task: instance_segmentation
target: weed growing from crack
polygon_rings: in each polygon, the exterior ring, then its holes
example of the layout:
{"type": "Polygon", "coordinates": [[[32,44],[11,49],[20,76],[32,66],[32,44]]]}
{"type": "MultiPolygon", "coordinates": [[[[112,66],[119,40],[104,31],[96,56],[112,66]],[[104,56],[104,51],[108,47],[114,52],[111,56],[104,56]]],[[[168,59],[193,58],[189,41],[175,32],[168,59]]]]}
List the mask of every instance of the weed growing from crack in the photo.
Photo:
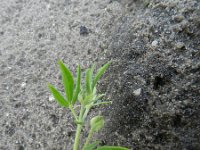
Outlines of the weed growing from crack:
{"type": "Polygon", "coordinates": [[[127,148],[116,146],[99,146],[100,141],[95,141],[91,142],[91,140],[93,133],[98,132],[104,125],[104,121],[103,116],[98,116],[100,115],[93,117],[90,121],[90,130],[87,138],[83,146],[79,146],[80,137],[82,130],[89,112],[92,107],[111,103],[109,100],[109,102],[105,101],[101,101],[101,98],[105,95],[103,94],[97,94],[96,86],[98,81],[105,72],[109,66],[111,62],[109,62],[104,65],[98,70],[96,74],[94,74],[95,65],[94,67],[94,65],[90,68],[87,69],[85,73],[84,83],[82,86],[81,73],[81,69],[79,65],[77,68],[76,85],[74,82],[74,77],[71,72],[64,64],[62,61],[58,61],[58,62],[62,76],[62,82],[64,87],[65,93],[66,96],[63,96],[53,85],[49,84],[48,83],[48,87],[53,95],[56,101],[63,107],[68,108],[70,109],[74,119],[74,123],[75,123],[77,127],[76,131],[75,140],[73,147],[73,150],[77,150],[81,147],[82,150],[130,150],[127,148]],[[74,107],[77,102],[79,102],[81,106],[78,114],[77,112],[76,112],[74,107]]]}

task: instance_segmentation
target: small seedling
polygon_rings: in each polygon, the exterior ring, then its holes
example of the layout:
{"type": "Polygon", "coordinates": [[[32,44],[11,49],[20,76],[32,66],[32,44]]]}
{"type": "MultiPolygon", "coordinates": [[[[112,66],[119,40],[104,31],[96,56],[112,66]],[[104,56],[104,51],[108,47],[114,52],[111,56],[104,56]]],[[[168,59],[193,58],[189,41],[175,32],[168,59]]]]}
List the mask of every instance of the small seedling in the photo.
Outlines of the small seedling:
{"type": "Polygon", "coordinates": [[[55,99],[62,107],[69,108],[71,111],[74,118],[74,123],[76,124],[77,128],[75,137],[75,141],[73,146],[73,150],[77,150],[80,148],[83,150],[130,150],[127,148],[116,146],[99,146],[100,141],[92,141],[91,143],[91,140],[93,133],[98,132],[104,125],[104,121],[103,116],[97,116],[93,117],[90,121],[90,130],[87,138],[83,146],[80,146],[79,142],[81,133],[83,127],[86,122],[86,119],[91,108],[99,105],[112,103],[109,101],[110,102],[105,101],[101,101],[101,98],[105,95],[103,94],[97,94],[96,86],[98,81],[105,72],[111,63],[109,62],[104,65],[98,70],[96,74],[94,74],[94,72],[95,66],[91,67],[86,70],[85,77],[83,85],[82,86],[81,77],[81,70],[79,65],[77,68],[76,84],[74,84],[74,78],[70,70],[64,65],[62,61],[58,62],[62,76],[62,82],[64,87],[65,95],[64,97],[53,85],[49,84],[48,85],[49,88],[55,99]],[[75,106],[76,102],[80,104],[80,110],[79,112],[75,111],[75,106]]]}

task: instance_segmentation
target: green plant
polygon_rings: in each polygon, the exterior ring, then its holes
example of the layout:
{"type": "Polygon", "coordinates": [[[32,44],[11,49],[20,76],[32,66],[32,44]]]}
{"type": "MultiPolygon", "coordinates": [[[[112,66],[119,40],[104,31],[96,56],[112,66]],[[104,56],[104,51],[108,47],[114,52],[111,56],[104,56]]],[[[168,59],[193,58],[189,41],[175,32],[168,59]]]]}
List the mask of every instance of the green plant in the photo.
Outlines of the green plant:
{"type": "MultiPolygon", "coordinates": [[[[65,94],[65,98],[53,85],[49,84],[48,85],[48,86],[55,99],[62,107],[69,108],[71,111],[74,118],[74,121],[77,126],[74,145],[72,150],[77,150],[80,148],[79,144],[81,132],[84,125],[86,121],[86,118],[91,108],[102,104],[108,104],[112,102],[108,101],[110,102],[106,102],[99,100],[105,95],[103,94],[97,94],[96,86],[98,81],[110,65],[110,61],[104,65],[98,70],[96,74],[94,74],[95,65],[94,67],[94,65],[90,68],[87,69],[85,73],[85,82],[82,87],[81,80],[81,70],[79,65],[77,68],[76,84],[74,84],[74,78],[72,74],[69,70],[63,63],[64,62],[60,61],[58,63],[60,67],[60,69],[62,76],[62,81],[64,88],[65,94]],[[81,103],[80,104],[80,110],[78,114],[74,107],[77,102],[81,103]]],[[[90,130],[87,138],[84,145],[82,146],[82,150],[95,150],[93,149],[100,150],[129,150],[126,148],[115,146],[99,146],[100,141],[99,143],[98,141],[90,142],[92,137],[93,133],[98,132],[104,125],[104,120],[102,116],[94,116],[90,121],[90,130]]]]}

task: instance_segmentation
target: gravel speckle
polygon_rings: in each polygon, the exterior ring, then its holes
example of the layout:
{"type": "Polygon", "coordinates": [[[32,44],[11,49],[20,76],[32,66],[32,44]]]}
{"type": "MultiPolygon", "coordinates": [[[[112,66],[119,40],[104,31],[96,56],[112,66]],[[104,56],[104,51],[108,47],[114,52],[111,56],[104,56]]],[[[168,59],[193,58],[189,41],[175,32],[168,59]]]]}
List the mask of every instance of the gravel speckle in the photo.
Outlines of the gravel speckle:
{"type": "Polygon", "coordinates": [[[135,96],[139,96],[141,93],[142,89],[140,88],[138,89],[133,92],[135,96]]]}
{"type": "Polygon", "coordinates": [[[176,45],[177,50],[178,49],[182,49],[184,47],[184,43],[182,42],[177,42],[176,45]]]}
{"type": "Polygon", "coordinates": [[[157,47],[158,45],[158,41],[154,40],[151,45],[154,47],[157,47]]]}
{"type": "Polygon", "coordinates": [[[49,101],[51,102],[55,100],[53,96],[51,94],[49,97],[49,101]]]}
{"type": "Polygon", "coordinates": [[[89,34],[89,33],[88,29],[84,26],[81,26],[80,29],[80,35],[85,35],[89,34]]]}

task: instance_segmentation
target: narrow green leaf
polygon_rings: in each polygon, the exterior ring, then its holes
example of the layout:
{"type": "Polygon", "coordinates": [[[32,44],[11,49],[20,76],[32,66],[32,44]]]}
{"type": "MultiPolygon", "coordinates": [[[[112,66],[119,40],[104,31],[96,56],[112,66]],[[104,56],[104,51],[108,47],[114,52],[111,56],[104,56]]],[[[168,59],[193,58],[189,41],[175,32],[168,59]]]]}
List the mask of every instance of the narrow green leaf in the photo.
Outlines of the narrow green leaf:
{"type": "Polygon", "coordinates": [[[100,147],[99,147],[95,150],[131,150],[129,149],[124,147],[114,146],[102,146],[100,147]]]}
{"type": "Polygon", "coordinates": [[[100,142],[98,141],[96,141],[92,143],[87,145],[84,149],[85,150],[94,150],[100,142]]]}
{"type": "Polygon", "coordinates": [[[53,95],[55,99],[60,105],[60,106],[67,107],[69,106],[69,102],[65,100],[65,99],[54,87],[50,84],[48,84],[48,87],[53,95]]]}
{"type": "Polygon", "coordinates": [[[98,100],[99,100],[104,96],[106,95],[104,94],[98,94],[96,98],[98,100]]]}
{"type": "Polygon", "coordinates": [[[62,75],[62,79],[64,87],[66,94],[67,99],[71,102],[72,101],[74,86],[74,81],[72,73],[70,72],[68,68],[64,65],[62,61],[58,61],[58,65],[59,64],[62,75]]]}
{"type": "Polygon", "coordinates": [[[92,91],[92,86],[91,88],[92,84],[92,72],[91,68],[90,68],[86,70],[85,85],[86,83],[86,91],[89,95],[92,91]]]}
{"type": "Polygon", "coordinates": [[[77,70],[77,75],[76,82],[76,86],[72,101],[72,105],[73,104],[77,101],[79,92],[80,92],[81,80],[81,72],[80,65],[78,65],[77,70]]]}
{"type": "Polygon", "coordinates": [[[82,91],[80,91],[80,93],[78,95],[78,100],[82,105],[84,98],[84,96],[82,91]]]}
{"type": "Polygon", "coordinates": [[[102,102],[98,102],[94,104],[93,105],[93,106],[97,106],[102,105],[112,104],[112,101],[104,101],[102,102]]]}
{"type": "Polygon", "coordinates": [[[100,78],[105,72],[111,63],[112,62],[109,62],[104,65],[98,70],[96,75],[95,76],[94,81],[92,87],[93,89],[95,87],[97,83],[100,78]]]}

